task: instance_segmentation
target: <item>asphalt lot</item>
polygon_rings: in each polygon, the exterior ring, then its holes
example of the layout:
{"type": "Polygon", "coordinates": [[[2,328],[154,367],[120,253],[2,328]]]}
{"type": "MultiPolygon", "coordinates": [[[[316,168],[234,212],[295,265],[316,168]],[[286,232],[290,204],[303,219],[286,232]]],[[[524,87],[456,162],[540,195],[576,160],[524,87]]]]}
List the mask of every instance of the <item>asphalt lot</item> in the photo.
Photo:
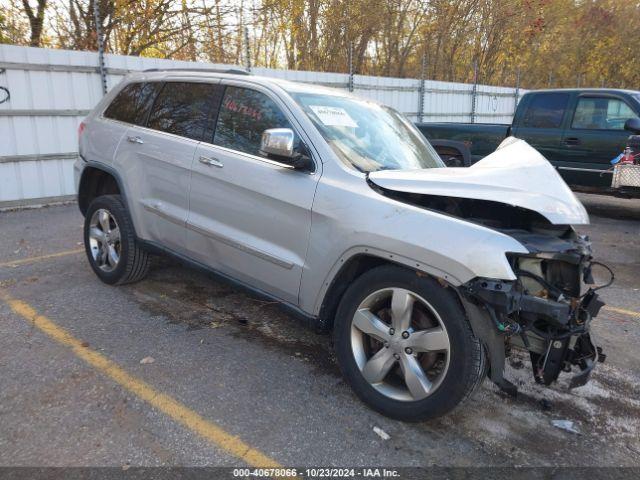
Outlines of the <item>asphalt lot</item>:
{"type": "Polygon", "coordinates": [[[334,361],[329,336],[320,335],[273,305],[166,259],[156,258],[148,279],[134,285],[110,287],[98,282],[80,250],[82,218],[75,204],[0,213],[0,465],[47,466],[117,466],[130,465],[223,466],[272,463],[293,466],[344,466],[611,465],[640,466],[640,209],[640,201],[581,195],[592,216],[592,224],[579,230],[592,236],[597,258],[615,269],[617,283],[602,294],[608,305],[595,323],[594,332],[608,355],[587,386],[568,392],[562,383],[548,390],[534,384],[526,358],[511,361],[506,375],[521,386],[517,399],[507,398],[487,381],[473,398],[447,417],[426,423],[405,424],[382,417],[360,403],[341,379],[334,361]],[[573,434],[551,426],[551,419],[573,420],[582,434],[573,434]],[[391,437],[385,441],[373,431],[376,426],[391,437]],[[551,401],[551,410],[541,408],[542,398],[551,401]],[[153,363],[140,363],[149,356],[153,363]]]}

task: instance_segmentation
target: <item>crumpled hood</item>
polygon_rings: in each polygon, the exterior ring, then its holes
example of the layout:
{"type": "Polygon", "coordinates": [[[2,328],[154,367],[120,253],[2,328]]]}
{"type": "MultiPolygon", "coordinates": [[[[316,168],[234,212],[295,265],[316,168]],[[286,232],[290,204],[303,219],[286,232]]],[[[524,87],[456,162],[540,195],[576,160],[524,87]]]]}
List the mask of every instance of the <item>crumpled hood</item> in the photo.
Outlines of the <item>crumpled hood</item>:
{"type": "Polygon", "coordinates": [[[484,200],[499,202],[535,211],[547,218],[553,224],[589,224],[589,218],[586,210],[557,172],[545,158],[525,141],[510,137],[503,141],[497,150],[470,167],[442,168],[411,170],[386,170],[370,173],[369,178],[371,182],[387,190],[420,194],[484,200]]]}

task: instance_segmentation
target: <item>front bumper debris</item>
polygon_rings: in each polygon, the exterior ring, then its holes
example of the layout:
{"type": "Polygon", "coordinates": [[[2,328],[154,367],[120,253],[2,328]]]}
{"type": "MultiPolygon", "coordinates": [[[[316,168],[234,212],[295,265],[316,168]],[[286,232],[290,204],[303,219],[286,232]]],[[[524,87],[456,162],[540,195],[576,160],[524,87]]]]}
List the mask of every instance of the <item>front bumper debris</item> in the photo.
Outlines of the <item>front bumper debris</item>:
{"type": "Polygon", "coordinates": [[[569,361],[574,364],[578,364],[581,369],[580,373],[572,377],[569,384],[570,389],[585,385],[588,381],[591,373],[597,363],[606,361],[606,356],[602,351],[601,347],[595,346],[592,341],[589,334],[585,334],[579,338],[580,346],[571,350],[571,357],[569,361]]]}
{"type": "MultiPolygon", "coordinates": [[[[603,362],[606,358],[601,349],[593,344],[589,331],[591,321],[598,313],[604,304],[593,289],[580,297],[566,298],[561,295],[556,298],[532,295],[516,281],[480,279],[470,281],[462,287],[462,292],[468,313],[471,305],[475,306],[476,315],[484,316],[493,327],[492,332],[483,332],[480,336],[489,351],[491,367],[491,379],[511,395],[516,392],[516,387],[503,378],[504,358],[511,348],[519,348],[529,351],[536,382],[547,385],[557,380],[561,372],[570,372],[577,368],[580,372],[569,381],[569,388],[574,388],[585,384],[597,362],[603,362]],[[498,338],[488,338],[493,335],[498,338]]],[[[475,332],[478,328],[479,320],[471,322],[475,332]]]]}

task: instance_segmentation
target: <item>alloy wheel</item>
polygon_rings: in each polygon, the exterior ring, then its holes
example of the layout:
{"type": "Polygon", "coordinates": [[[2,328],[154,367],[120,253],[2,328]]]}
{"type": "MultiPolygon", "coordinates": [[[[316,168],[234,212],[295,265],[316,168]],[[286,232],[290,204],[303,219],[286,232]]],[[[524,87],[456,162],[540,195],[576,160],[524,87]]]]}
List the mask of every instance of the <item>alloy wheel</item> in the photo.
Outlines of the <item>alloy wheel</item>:
{"type": "Polygon", "coordinates": [[[425,300],[413,292],[402,288],[386,288],[372,293],[364,299],[356,310],[351,326],[351,347],[356,362],[365,380],[374,388],[384,395],[393,399],[403,401],[418,401],[430,396],[438,389],[448,370],[451,346],[445,326],[435,309],[425,300]]]}
{"type": "Polygon", "coordinates": [[[121,246],[120,229],[113,215],[107,209],[98,209],[93,214],[90,222],[89,237],[89,241],[92,257],[97,267],[106,272],[111,272],[117,267],[120,260],[121,250],[121,246]]]}

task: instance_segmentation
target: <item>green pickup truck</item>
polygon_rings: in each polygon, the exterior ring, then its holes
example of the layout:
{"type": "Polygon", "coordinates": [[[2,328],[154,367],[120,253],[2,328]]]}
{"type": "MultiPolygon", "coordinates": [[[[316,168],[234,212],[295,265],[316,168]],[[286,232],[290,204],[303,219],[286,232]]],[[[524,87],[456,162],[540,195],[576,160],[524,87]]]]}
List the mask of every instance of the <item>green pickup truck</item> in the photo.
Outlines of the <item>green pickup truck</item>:
{"type": "Polygon", "coordinates": [[[465,167],[494,151],[506,136],[513,136],[525,140],[544,155],[557,169],[568,184],[579,188],[611,193],[611,171],[603,173],[611,168],[611,161],[623,151],[630,133],[623,128],[627,119],[640,117],[640,91],[612,89],[553,89],[527,92],[518,104],[512,124],[418,123],[417,127],[434,145],[442,157],[465,167]]]}

